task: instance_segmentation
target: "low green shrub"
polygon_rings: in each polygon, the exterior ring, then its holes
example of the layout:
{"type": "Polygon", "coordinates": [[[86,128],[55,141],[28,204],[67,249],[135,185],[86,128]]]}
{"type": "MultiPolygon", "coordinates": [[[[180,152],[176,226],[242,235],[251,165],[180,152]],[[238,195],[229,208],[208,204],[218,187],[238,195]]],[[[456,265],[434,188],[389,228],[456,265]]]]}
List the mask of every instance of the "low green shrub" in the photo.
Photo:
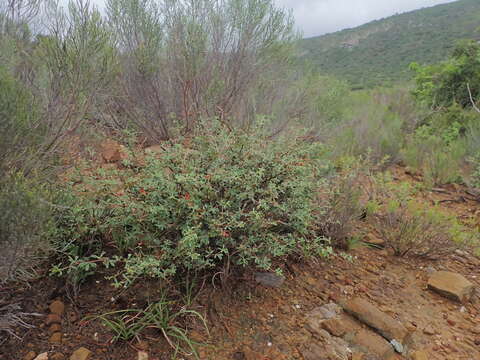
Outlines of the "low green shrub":
{"type": "Polygon", "coordinates": [[[440,135],[429,126],[424,125],[418,128],[407,144],[403,152],[403,159],[406,165],[422,173],[427,183],[431,186],[461,181],[461,168],[465,158],[466,152],[466,147],[463,138],[459,137],[455,125],[446,129],[440,135]]]}
{"type": "Polygon", "coordinates": [[[47,201],[50,197],[49,193],[46,188],[20,174],[11,174],[0,179],[0,249],[0,283],[9,280],[21,278],[28,274],[34,259],[39,257],[42,252],[48,250],[48,242],[46,235],[51,223],[51,206],[47,201]]]}
{"type": "Polygon", "coordinates": [[[138,278],[149,277],[166,279],[189,270],[219,272],[225,280],[235,269],[254,268],[272,271],[289,256],[304,257],[326,256],[330,251],[325,239],[320,235],[315,216],[316,204],[315,195],[329,166],[323,159],[323,145],[305,143],[300,136],[287,135],[273,141],[261,125],[246,131],[228,129],[216,122],[203,122],[192,138],[162,143],[162,154],[147,156],[145,166],[130,166],[115,170],[97,170],[85,171],[71,182],[77,182],[69,211],[60,211],[56,214],[57,230],[53,236],[60,262],[57,268],[70,268],[69,258],[91,261],[96,256],[102,258],[94,263],[103,265],[105,258],[116,264],[117,274],[113,277],[117,286],[128,286],[138,278]]]}
{"type": "Polygon", "coordinates": [[[421,202],[416,200],[411,196],[412,192],[408,184],[380,183],[383,188],[383,197],[384,201],[374,219],[377,230],[388,247],[392,249],[396,256],[406,257],[408,256],[438,259],[452,253],[459,248],[471,245],[478,239],[478,234],[473,233],[460,224],[455,217],[445,214],[436,207],[428,206],[421,202]]]}
{"type": "Polygon", "coordinates": [[[318,222],[323,235],[331,240],[333,246],[346,250],[350,248],[350,244],[356,243],[356,238],[353,233],[355,224],[363,214],[363,210],[360,201],[361,191],[359,181],[360,172],[358,168],[348,168],[341,171],[335,176],[329,179],[329,186],[322,189],[319,193],[319,207],[322,211],[320,212],[318,222]]]}

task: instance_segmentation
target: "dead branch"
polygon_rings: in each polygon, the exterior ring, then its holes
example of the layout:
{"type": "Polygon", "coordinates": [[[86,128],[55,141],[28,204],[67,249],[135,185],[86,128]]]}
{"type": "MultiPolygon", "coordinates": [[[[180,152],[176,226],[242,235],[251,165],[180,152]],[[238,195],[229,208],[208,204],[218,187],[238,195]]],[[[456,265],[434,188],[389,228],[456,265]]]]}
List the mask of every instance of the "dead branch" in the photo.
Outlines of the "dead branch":
{"type": "Polygon", "coordinates": [[[480,113],[480,108],[478,108],[473,98],[469,84],[468,82],[467,84],[467,88],[469,95],[471,103],[474,109],[479,113],[480,113]]]}

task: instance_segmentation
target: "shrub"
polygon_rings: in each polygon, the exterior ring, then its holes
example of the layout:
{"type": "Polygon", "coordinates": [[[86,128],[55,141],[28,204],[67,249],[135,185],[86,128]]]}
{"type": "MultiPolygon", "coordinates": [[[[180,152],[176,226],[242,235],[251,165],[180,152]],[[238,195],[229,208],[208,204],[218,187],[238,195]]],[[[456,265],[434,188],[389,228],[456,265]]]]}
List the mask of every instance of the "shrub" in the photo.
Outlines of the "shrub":
{"type": "Polygon", "coordinates": [[[245,124],[254,121],[255,114],[272,114],[275,106],[287,98],[284,89],[293,77],[288,75],[294,54],[293,46],[297,38],[291,14],[285,10],[276,6],[273,0],[199,0],[195,1],[147,0],[108,0],[106,4],[107,18],[122,54],[123,70],[120,77],[122,96],[116,99],[116,105],[122,116],[137,125],[150,141],[158,141],[169,137],[173,120],[180,122],[185,131],[190,131],[198,120],[205,117],[219,116],[225,122],[245,124]]]}
{"type": "Polygon", "coordinates": [[[323,147],[317,144],[306,144],[298,137],[292,136],[272,141],[260,125],[247,131],[229,130],[217,122],[198,127],[194,137],[164,143],[160,156],[148,156],[144,167],[127,168],[109,173],[95,171],[83,181],[85,193],[76,197],[78,202],[71,210],[57,213],[58,228],[55,245],[62,250],[62,261],[69,256],[90,257],[104,252],[121,265],[117,278],[118,284],[127,286],[140,277],[168,278],[176,274],[192,269],[199,271],[220,271],[225,279],[233,269],[256,268],[267,270],[275,269],[277,264],[289,256],[307,257],[328,254],[324,238],[317,234],[318,228],[315,222],[315,195],[322,173],[328,167],[321,159],[323,147]]]}
{"type": "Polygon", "coordinates": [[[24,168],[32,152],[32,147],[37,144],[42,137],[41,127],[38,126],[38,113],[31,93],[23,86],[8,72],[2,67],[0,67],[0,171],[4,171],[13,165],[18,165],[18,161],[22,160],[24,168]]]}
{"type": "Polygon", "coordinates": [[[37,184],[33,181],[25,178],[19,173],[0,179],[0,229],[0,246],[2,250],[0,254],[0,283],[7,280],[15,279],[27,272],[32,266],[32,260],[38,257],[42,250],[46,250],[48,242],[45,238],[46,233],[49,228],[50,216],[50,206],[41,199],[48,199],[48,193],[44,187],[37,184]]]}
{"type": "Polygon", "coordinates": [[[464,140],[460,138],[454,126],[447,129],[440,135],[431,127],[425,125],[418,128],[407,143],[406,147],[403,151],[403,158],[406,165],[423,173],[427,184],[434,185],[456,182],[460,179],[461,172],[461,168],[466,152],[466,146],[464,140]]]}
{"type": "Polygon", "coordinates": [[[399,160],[401,150],[404,145],[405,136],[409,133],[418,121],[418,114],[410,95],[402,87],[393,89],[383,89],[372,91],[351,92],[349,101],[348,110],[344,110],[343,120],[336,123],[329,133],[333,134],[328,141],[332,146],[335,157],[348,156],[358,157],[368,155],[372,160],[380,162],[386,160],[392,163],[399,160]]]}
{"type": "Polygon", "coordinates": [[[458,223],[454,217],[445,214],[435,207],[429,207],[411,198],[409,188],[406,184],[398,185],[393,189],[394,184],[382,184],[384,192],[384,202],[379,212],[374,218],[374,222],[378,231],[388,247],[393,249],[395,256],[410,256],[437,259],[450,254],[457,248],[468,245],[471,240],[470,233],[465,231],[464,227],[458,223]]]}
{"type": "Polygon", "coordinates": [[[329,186],[324,188],[319,198],[319,206],[322,210],[318,221],[323,235],[332,241],[332,245],[344,249],[348,249],[352,239],[355,222],[362,216],[363,212],[360,202],[360,198],[361,192],[359,182],[359,169],[345,169],[336,176],[330,179],[329,186]]]}

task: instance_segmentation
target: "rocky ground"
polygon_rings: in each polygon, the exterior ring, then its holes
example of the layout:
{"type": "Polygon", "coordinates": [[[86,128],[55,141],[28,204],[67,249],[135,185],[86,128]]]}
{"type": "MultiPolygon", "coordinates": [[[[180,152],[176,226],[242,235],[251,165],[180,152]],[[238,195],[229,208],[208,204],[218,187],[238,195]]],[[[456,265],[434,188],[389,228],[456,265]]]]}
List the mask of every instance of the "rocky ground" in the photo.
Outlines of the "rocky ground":
{"type": "MultiPolygon", "coordinates": [[[[373,239],[377,246],[359,246],[346,256],[337,255],[326,261],[308,264],[288,264],[284,280],[273,275],[252,274],[225,294],[206,285],[195,301],[195,308],[209,319],[210,336],[200,327],[191,331],[191,338],[208,345],[199,348],[200,359],[267,360],[375,360],[399,359],[428,360],[480,359],[480,259],[464,251],[458,251],[436,262],[394,257],[389,251],[378,246],[379,239],[373,239]]],[[[24,310],[40,314],[32,320],[35,327],[19,333],[22,339],[11,339],[0,346],[0,359],[50,360],[125,359],[152,360],[171,359],[172,349],[160,334],[148,331],[130,343],[111,343],[112,334],[98,321],[90,319],[88,315],[141,306],[154,296],[159,284],[141,283],[124,293],[115,292],[104,278],[94,279],[82,288],[78,297],[74,299],[60,281],[46,275],[31,285],[13,286],[0,289],[0,295],[12,300],[21,299],[24,310]]],[[[478,201],[463,188],[447,187],[418,194],[424,201],[437,203],[463,220],[478,224],[478,201]]],[[[403,170],[395,169],[397,180],[415,181],[414,177],[403,170]]],[[[372,242],[372,235],[364,239],[372,242]]],[[[193,356],[178,356],[185,359],[193,356]]]]}

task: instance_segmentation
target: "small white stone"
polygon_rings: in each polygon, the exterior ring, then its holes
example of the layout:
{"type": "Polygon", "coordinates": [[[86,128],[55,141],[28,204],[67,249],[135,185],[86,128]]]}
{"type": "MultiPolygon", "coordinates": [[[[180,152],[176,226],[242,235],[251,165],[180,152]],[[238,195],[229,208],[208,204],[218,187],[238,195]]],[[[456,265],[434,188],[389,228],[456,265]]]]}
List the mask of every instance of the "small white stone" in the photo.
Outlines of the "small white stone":
{"type": "Polygon", "coordinates": [[[48,353],[46,352],[40,354],[33,360],[48,360],[48,353]]]}

